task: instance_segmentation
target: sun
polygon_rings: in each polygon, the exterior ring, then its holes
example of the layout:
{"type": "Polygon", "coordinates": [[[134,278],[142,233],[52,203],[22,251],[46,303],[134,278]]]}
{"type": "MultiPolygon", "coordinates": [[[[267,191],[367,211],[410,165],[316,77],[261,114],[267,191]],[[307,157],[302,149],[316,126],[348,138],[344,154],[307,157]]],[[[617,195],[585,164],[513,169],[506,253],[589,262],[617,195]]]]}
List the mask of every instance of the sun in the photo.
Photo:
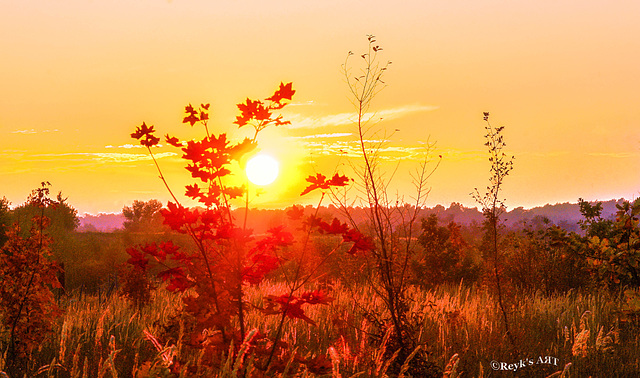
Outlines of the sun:
{"type": "Polygon", "coordinates": [[[252,158],[247,162],[246,169],[246,173],[248,178],[253,184],[262,186],[271,184],[277,177],[279,173],[279,164],[274,158],[268,155],[261,154],[252,158]]]}

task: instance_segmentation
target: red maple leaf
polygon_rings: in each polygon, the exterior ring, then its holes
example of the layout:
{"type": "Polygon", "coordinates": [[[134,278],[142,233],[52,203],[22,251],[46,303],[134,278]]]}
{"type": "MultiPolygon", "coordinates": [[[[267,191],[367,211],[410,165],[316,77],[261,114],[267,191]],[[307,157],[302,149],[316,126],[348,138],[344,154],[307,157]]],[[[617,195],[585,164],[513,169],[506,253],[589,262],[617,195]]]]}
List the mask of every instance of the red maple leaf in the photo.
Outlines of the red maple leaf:
{"type": "Polygon", "coordinates": [[[153,125],[149,127],[147,126],[145,122],[144,121],[142,125],[138,127],[137,127],[135,132],[131,134],[131,137],[135,139],[139,139],[152,133],[155,132],[154,127],[153,125]]]}
{"type": "Polygon", "coordinates": [[[337,173],[326,183],[330,186],[345,186],[349,183],[349,178],[343,175],[342,176],[337,173]]]}
{"type": "MultiPolygon", "coordinates": [[[[325,185],[326,176],[323,175],[319,173],[314,177],[315,176],[310,176],[306,178],[307,182],[311,183],[301,194],[301,196],[306,194],[316,189],[321,188],[325,188],[325,185]]],[[[329,187],[327,186],[326,186],[327,189],[329,187]]]]}
{"type": "Polygon", "coordinates": [[[144,257],[143,253],[138,250],[137,248],[133,247],[127,247],[126,252],[132,257],[127,260],[127,264],[128,263],[139,269],[140,269],[144,270],[150,261],[148,259],[144,257]]]}
{"type": "Polygon", "coordinates": [[[347,252],[350,254],[354,254],[358,251],[370,251],[375,249],[375,245],[374,245],[372,240],[355,229],[351,229],[343,234],[343,241],[348,242],[354,242],[353,247],[347,252]]]}
{"type": "Polygon", "coordinates": [[[319,173],[315,176],[310,176],[305,180],[311,184],[301,193],[301,196],[306,194],[316,189],[327,189],[332,186],[346,186],[349,180],[346,176],[336,173],[330,180],[326,180],[326,176],[319,173]]]}
{"type": "Polygon", "coordinates": [[[182,267],[174,267],[163,271],[158,273],[158,277],[165,281],[169,281],[169,285],[167,286],[167,290],[174,292],[178,291],[183,292],[194,285],[184,274],[182,267]]]}
{"type": "Polygon", "coordinates": [[[195,199],[199,198],[202,194],[201,195],[200,188],[195,184],[191,185],[187,185],[186,187],[186,191],[185,195],[190,198],[195,199]]]}
{"type": "Polygon", "coordinates": [[[321,221],[319,225],[321,232],[329,234],[342,234],[346,233],[349,229],[347,223],[342,223],[336,218],[334,218],[331,224],[321,221]]]}
{"type": "Polygon", "coordinates": [[[296,91],[292,89],[292,83],[290,82],[284,85],[281,81],[278,91],[277,89],[274,94],[270,97],[265,100],[267,100],[279,103],[283,100],[292,100],[292,96],[294,95],[296,91]]]}
{"type": "Polygon", "coordinates": [[[165,136],[165,142],[175,147],[182,147],[182,143],[180,142],[178,138],[174,137],[170,137],[167,133],[165,136]]]}
{"type": "Polygon", "coordinates": [[[317,324],[311,319],[307,317],[301,307],[305,302],[294,296],[290,296],[285,294],[280,296],[269,295],[264,298],[267,305],[265,308],[261,309],[262,312],[268,314],[278,314],[280,313],[284,314],[288,317],[301,319],[313,325],[317,324]],[[279,309],[274,309],[278,305],[279,309]]]}
{"type": "Polygon", "coordinates": [[[185,107],[185,112],[189,114],[183,119],[183,123],[188,123],[192,126],[194,126],[194,124],[200,120],[198,117],[198,111],[195,110],[191,104],[189,104],[189,105],[185,107]]]}
{"type": "Polygon", "coordinates": [[[177,253],[179,249],[179,247],[173,244],[173,242],[169,240],[170,241],[162,242],[159,245],[160,249],[162,249],[166,255],[173,255],[177,253]]]}
{"type": "Polygon", "coordinates": [[[144,121],[141,126],[137,127],[135,132],[131,134],[131,137],[135,139],[140,139],[144,137],[144,139],[140,140],[140,144],[144,146],[151,147],[157,145],[160,139],[154,136],[153,134],[155,131],[153,126],[148,127],[144,121]]]}
{"type": "Polygon", "coordinates": [[[292,220],[297,220],[301,219],[304,214],[304,210],[305,209],[300,206],[293,205],[290,209],[286,211],[287,216],[292,220]]]}
{"type": "Polygon", "coordinates": [[[244,186],[240,186],[242,187],[227,187],[223,189],[223,193],[225,193],[231,199],[232,199],[244,196],[245,190],[244,186]]]}
{"type": "Polygon", "coordinates": [[[183,232],[183,227],[186,222],[187,209],[180,205],[170,202],[168,202],[166,210],[165,208],[159,210],[164,219],[162,223],[169,226],[172,230],[176,231],[183,232]]]}

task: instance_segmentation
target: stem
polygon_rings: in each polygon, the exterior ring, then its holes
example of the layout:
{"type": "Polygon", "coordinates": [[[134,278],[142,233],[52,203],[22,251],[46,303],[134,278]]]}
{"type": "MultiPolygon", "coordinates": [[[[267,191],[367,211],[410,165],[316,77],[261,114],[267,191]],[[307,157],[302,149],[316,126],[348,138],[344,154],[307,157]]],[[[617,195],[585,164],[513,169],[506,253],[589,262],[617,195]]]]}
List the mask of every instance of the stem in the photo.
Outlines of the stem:
{"type": "MultiPolygon", "coordinates": [[[[302,285],[297,285],[294,283],[298,280],[304,255],[307,249],[307,247],[310,237],[312,227],[310,226],[307,231],[300,258],[293,280],[289,281],[291,282],[287,303],[284,308],[279,322],[274,343],[267,360],[265,368],[266,372],[268,372],[269,367],[275,353],[275,350],[280,339],[286,315],[288,304],[295,291],[299,289],[302,285]]],[[[314,217],[317,217],[320,207],[326,193],[323,191],[315,212],[314,217]]]]}
{"type": "MultiPolygon", "coordinates": [[[[205,248],[202,242],[195,234],[190,224],[186,224],[187,232],[196,245],[204,261],[211,284],[216,312],[220,312],[216,286],[213,274],[205,248]]],[[[169,186],[152,151],[148,145],[147,149],[159,173],[159,177],[178,206],[183,207],[169,186]]],[[[227,338],[224,329],[221,329],[223,340],[226,344],[227,338]]]]}

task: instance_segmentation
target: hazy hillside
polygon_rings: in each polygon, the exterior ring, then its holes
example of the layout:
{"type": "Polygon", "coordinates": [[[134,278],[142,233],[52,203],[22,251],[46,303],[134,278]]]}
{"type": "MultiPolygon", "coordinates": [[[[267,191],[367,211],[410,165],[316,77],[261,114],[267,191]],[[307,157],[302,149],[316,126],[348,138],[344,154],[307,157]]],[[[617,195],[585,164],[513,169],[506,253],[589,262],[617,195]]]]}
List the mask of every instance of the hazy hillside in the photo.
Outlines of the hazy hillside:
{"type": "Polygon", "coordinates": [[[123,228],[123,223],[125,219],[122,213],[99,213],[98,215],[86,214],[79,216],[80,224],[77,230],[81,232],[90,231],[94,231],[109,232],[123,228]]]}
{"type": "MultiPolygon", "coordinates": [[[[532,223],[544,217],[570,231],[579,231],[578,222],[582,217],[577,203],[561,203],[526,209],[522,207],[510,209],[504,217],[505,224],[510,227],[521,225],[525,222],[532,223]]],[[[452,203],[448,208],[439,205],[421,210],[420,216],[425,217],[431,214],[436,214],[444,222],[454,221],[461,224],[481,223],[483,219],[482,213],[476,208],[465,207],[458,203],[452,203]]],[[[120,213],[101,213],[97,215],[87,214],[80,216],[80,225],[77,231],[94,231],[109,232],[123,228],[124,216],[120,213]]],[[[248,219],[248,226],[258,233],[264,232],[270,227],[280,224],[286,215],[282,209],[251,209],[248,219]]],[[[603,218],[614,218],[616,211],[615,205],[623,199],[603,202],[603,218]]],[[[366,209],[356,208],[351,210],[351,216],[358,223],[366,219],[366,209]]],[[[337,209],[330,205],[322,208],[319,214],[326,217],[338,215],[337,209]]]]}

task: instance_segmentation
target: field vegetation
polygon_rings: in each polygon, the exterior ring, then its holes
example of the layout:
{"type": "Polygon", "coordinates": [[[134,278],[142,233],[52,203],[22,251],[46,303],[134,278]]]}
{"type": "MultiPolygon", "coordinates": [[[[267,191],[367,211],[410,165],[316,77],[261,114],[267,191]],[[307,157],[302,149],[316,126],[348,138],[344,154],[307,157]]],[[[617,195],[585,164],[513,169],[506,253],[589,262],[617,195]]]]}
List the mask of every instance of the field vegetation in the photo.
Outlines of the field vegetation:
{"type": "Polygon", "coordinates": [[[484,112],[490,173],[486,192],[476,190],[473,195],[483,209],[484,221],[466,225],[424,214],[429,190],[428,180],[441,160],[432,156],[433,144],[425,147],[423,163],[414,173],[415,194],[411,204],[390,195],[391,176],[385,175],[380,130],[370,116],[371,101],[384,86],[383,77],[390,63],[379,64],[380,47],[371,35],[363,55],[350,54],[343,67],[355,109],[362,159],[351,164],[349,172],[317,173],[306,178],[308,186],[301,194],[319,193],[318,206],[289,206],[261,232],[251,230],[248,189],[229,178],[233,169],[244,167],[248,154],[257,149],[261,130],[289,123],[279,113],[294,97],[293,83],[281,83],[270,98],[240,102],[235,126],[248,130],[249,136],[238,143],[209,131],[209,104],[185,107],[184,123],[202,129],[203,139],[184,141],[167,134],[163,140],[180,151],[194,183],[186,186],[184,195],[200,204],[196,207],[185,207],[176,191],[168,185],[153,152],[160,140],[154,127],[143,123],[130,135],[146,148],[172,200],[165,206],[157,201],[137,201],[123,209],[125,228],[114,232],[77,232],[78,214],[61,192],[52,199],[47,181],[31,193],[24,204],[13,209],[5,199],[0,200],[0,281],[0,373],[9,377],[502,377],[628,377],[640,375],[640,200],[619,202],[615,218],[603,217],[602,204],[578,200],[582,216],[577,233],[545,219],[506,228],[502,218],[506,208],[500,187],[515,163],[504,151],[503,126],[493,128],[484,112]]]}

